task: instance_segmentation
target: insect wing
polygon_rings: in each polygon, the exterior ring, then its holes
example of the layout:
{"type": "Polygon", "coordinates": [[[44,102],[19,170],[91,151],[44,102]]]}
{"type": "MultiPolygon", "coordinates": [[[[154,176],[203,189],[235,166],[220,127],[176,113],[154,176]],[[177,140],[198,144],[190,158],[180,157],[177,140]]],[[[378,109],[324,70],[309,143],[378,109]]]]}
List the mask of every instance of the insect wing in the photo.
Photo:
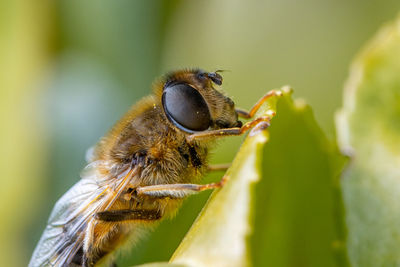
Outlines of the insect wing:
{"type": "Polygon", "coordinates": [[[83,244],[88,224],[93,220],[93,215],[97,212],[107,210],[114,202],[124,190],[136,173],[137,168],[129,169],[122,172],[118,177],[110,179],[109,177],[98,177],[98,174],[94,174],[95,168],[91,170],[86,170],[82,179],[78,182],[58,200],[51,214],[46,228],[34,252],[28,267],[47,266],[70,266],[74,256],[83,244]]]}
{"type": "MultiPolygon", "coordinates": [[[[29,266],[57,266],[56,262],[54,262],[58,252],[62,250],[64,251],[68,249],[68,243],[74,242],[74,236],[70,236],[67,226],[78,226],[77,234],[86,226],[81,217],[77,216],[79,207],[86,206],[93,196],[98,194],[99,188],[97,184],[92,180],[86,179],[82,179],[77,183],[58,200],[53,210],[49,219],[48,224],[34,252],[29,266]],[[85,202],[85,206],[81,204],[85,202]]],[[[79,211],[83,216],[86,212],[86,208],[82,209],[79,211]]],[[[71,247],[74,244],[70,244],[71,247]]]]}

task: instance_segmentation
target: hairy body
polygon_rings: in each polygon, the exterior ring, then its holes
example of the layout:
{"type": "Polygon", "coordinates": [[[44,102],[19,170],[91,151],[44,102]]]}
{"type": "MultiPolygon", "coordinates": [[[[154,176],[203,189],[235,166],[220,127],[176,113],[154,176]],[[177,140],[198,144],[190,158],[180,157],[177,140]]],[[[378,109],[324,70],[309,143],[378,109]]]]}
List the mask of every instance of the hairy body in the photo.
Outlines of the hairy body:
{"type": "Polygon", "coordinates": [[[126,244],[137,241],[144,229],[153,228],[161,219],[173,216],[186,196],[205,190],[222,186],[226,179],[216,183],[202,185],[196,184],[207,170],[207,159],[209,149],[217,138],[232,135],[240,135],[262,122],[267,126],[271,116],[261,117],[242,125],[237,116],[251,118],[262,103],[276,92],[272,91],[258,101],[249,113],[235,108],[233,101],[213,87],[222,84],[222,77],[216,72],[207,73],[199,69],[173,71],[154,84],[154,93],[138,102],[125,115],[95,147],[90,155],[87,166],[81,175],[82,179],[73,186],[56,204],[49,219],[48,224],[33,254],[29,266],[93,266],[101,262],[111,261],[116,250],[126,244]]]}
{"type": "Polygon", "coordinates": [[[147,227],[158,222],[161,217],[165,218],[174,216],[182,202],[183,198],[163,197],[141,196],[140,198],[132,194],[134,188],[160,184],[174,184],[193,183],[199,181],[207,169],[207,154],[209,142],[188,144],[184,135],[169,125],[162,110],[161,104],[153,95],[138,103],[126,116],[128,117],[121,133],[116,137],[111,135],[120,129],[110,131],[110,135],[103,139],[95,151],[94,159],[113,162],[114,167],[111,171],[111,176],[117,176],[121,169],[128,168],[132,163],[138,167],[138,171],[134,179],[130,182],[125,191],[109,209],[113,211],[130,210],[150,211],[139,220],[136,215],[132,220],[126,220],[119,222],[113,218],[107,219],[106,215],[94,224],[94,238],[91,242],[96,249],[93,254],[94,262],[113,250],[126,241],[138,238],[139,232],[131,229],[141,229],[143,224],[147,227]]]}

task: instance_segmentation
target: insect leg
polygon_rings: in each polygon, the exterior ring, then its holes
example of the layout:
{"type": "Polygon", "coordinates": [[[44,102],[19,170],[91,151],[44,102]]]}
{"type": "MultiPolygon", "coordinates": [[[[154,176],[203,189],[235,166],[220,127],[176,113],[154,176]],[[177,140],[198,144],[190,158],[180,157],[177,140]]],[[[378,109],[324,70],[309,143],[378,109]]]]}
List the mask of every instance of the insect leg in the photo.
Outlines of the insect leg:
{"type": "Polygon", "coordinates": [[[160,219],[162,216],[161,212],[158,210],[131,210],[128,209],[124,210],[118,210],[104,211],[96,213],[95,216],[96,219],[105,222],[117,222],[133,220],[139,220],[152,221],[160,219]]]}
{"type": "Polygon", "coordinates": [[[208,171],[226,171],[231,165],[231,163],[222,163],[224,164],[219,164],[209,165],[208,167],[208,171]]]}
{"type": "Polygon", "coordinates": [[[138,196],[142,195],[157,198],[167,198],[165,197],[174,198],[184,198],[188,196],[205,190],[219,188],[223,186],[226,182],[228,180],[228,176],[224,176],[220,182],[201,185],[197,184],[164,184],[148,186],[140,187],[136,188],[136,193],[138,196]]]}
{"type": "Polygon", "coordinates": [[[244,118],[252,118],[264,102],[268,99],[273,96],[277,96],[283,94],[279,91],[271,90],[257,101],[257,103],[248,111],[240,109],[236,109],[237,114],[241,117],[244,118]]]}
{"type": "Polygon", "coordinates": [[[246,123],[240,128],[236,127],[232,128],[227,128],[223,129],[206,131],[192,134],[187,136],[186,138],[189,143],[196,139],[197,140],[205,138],[214,137],[220,137],[236,135],[241,135],[261,122],[265,122],[268,124],[274,114],[271,114],[271,116],[263,116],[246,123]]]}

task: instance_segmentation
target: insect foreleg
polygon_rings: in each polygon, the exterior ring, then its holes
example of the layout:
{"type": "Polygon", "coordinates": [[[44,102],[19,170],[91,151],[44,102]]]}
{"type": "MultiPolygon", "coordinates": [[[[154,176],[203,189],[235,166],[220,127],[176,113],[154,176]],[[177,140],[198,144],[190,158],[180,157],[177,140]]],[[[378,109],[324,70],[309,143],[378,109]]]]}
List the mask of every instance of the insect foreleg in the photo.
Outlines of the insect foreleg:
{"type": "Polygon", "coordinates": [[[236,109],[236,112],[240,117],[245,118],[252,118],[264,102],[268,99],[273,96],[281,95],[282,93],[279,91],[271,90],[257,101],[257,103],[248,111],[240,109],[236,109]]]}
{"type": "Polygon", "coordinates": [[[197,184],[166,184],[154,185],[150,186],[138,187],[135,192],[138,196],[142,195],[143,196],[147,196],[157,198],[167,198],[167,197],[176,199],[180,198],[184,198],[188,196],[205,190],[219,188],[224,185],[228,178],[227,176],[224,176],[220,182],[201,185],[197,184]]]}
{"type": "Polygon", "coordinates": [[[263,116],[246,123],[240,128],[236,127],[232,128],[226,128],[217,130],[213,130],[196,133],[189,135],[186,138],[189,143],[190,143],[195,140],[203,139],[213,137],[221,137],[237,135],[241,135],[261,122],[265,122],[268,123],[272,119],[272,115],[270,116],[263,116]]]}
{"type": "Polygon", "coordinates": [[[137,220],[152,221],[160,219],[162,216],[161,212],[158,210],[146,210],[142,209],[136,210],[124,209],[126,210],[118,210],[104,211],[96,213],[95,216],[96,219],[105,222],[119,222],[124,221],[137,220]]]}
{"type": "Polygon", "coordinates": [[[226,171],[231,165],[231,163],[222,163],[224,164],[219,164],[209,165],[208,167],[208,171],[226,171]]]}

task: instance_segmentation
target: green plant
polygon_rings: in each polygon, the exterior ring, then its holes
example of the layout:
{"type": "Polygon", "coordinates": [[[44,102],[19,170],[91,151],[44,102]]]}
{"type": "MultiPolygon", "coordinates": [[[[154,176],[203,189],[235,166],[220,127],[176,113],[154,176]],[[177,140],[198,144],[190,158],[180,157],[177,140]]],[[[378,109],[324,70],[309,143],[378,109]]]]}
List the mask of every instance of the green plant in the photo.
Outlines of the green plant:
{"type": "Polygon", "coordinates": [[[276,110],[277,114],[268,130],[257,135],[247,137],[227,174],[231,178],[225,187],[214,192],[188,233],[168,263],[153,263],[145,266],[348,266],[400,266],[400,211],[398,203],[400,199],[400,134],[400,19],[380,31],[355,60],[345,89],[344,104],[337,117],[337,125],[340,153],[335,143],[328,140],[315,121],[311,109],[301,100],[292,100],[290,91],[284,89],[282,98],[275,97],[267,102],[263,110],[276,110]]]}

